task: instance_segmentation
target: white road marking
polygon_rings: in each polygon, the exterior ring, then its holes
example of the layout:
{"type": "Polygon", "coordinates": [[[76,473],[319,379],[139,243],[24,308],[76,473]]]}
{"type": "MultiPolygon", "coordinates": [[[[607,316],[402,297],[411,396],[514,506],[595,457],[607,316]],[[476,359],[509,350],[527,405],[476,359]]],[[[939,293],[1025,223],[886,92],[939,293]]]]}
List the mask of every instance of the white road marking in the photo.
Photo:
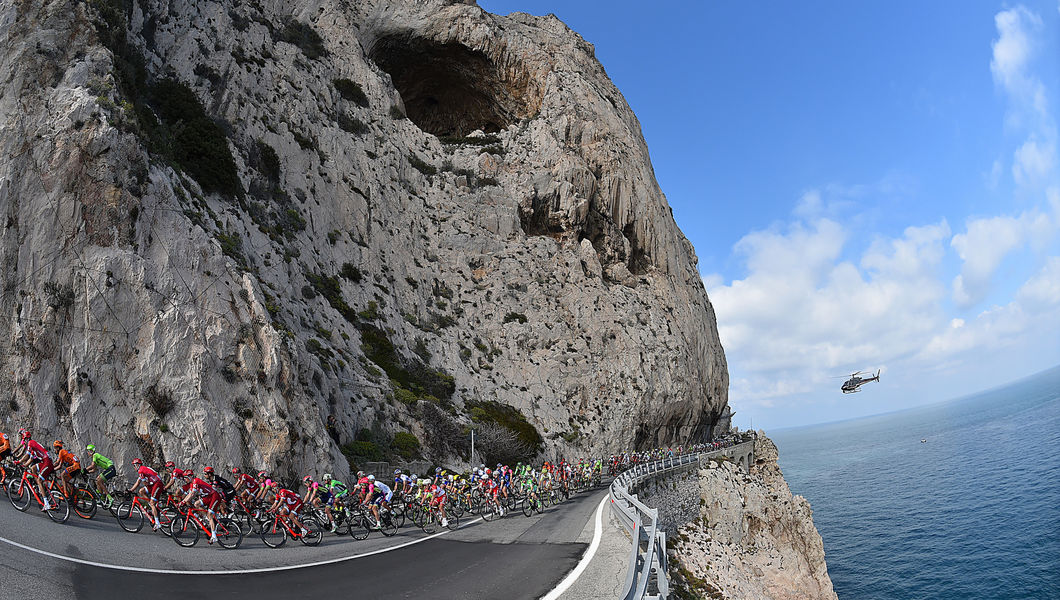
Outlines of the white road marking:
{"type": "MultiPolygon", "coordinates": [[[[62,555],[35,548],[1,537],[0,541],[31,552],[56,559],[95,567],[124,571],[159,574],[194,575],[228,575],[253,574],[284,571],[338,563],[389,552],[420,543],[450,533],[449,529],[441,532],[395,546],[349,556],[303,564],[267,568],[232,570],[183,570],[161,569],[106,564],[62,555]]],[[[481,521],[480,517],[457,527],[459,529],[481,521]]]]}
{"type": "Polygon", "coordinates": [[[609,493],[601,501],[597,509],[595,517],[595,529],[592,541],[582,558],[573,570],[551,591],[541,598],[541,600],[557,600],[580,576],[591,561],[599,546],[602,535],[602,513],[605,505],[610,497],[609,493]]]}

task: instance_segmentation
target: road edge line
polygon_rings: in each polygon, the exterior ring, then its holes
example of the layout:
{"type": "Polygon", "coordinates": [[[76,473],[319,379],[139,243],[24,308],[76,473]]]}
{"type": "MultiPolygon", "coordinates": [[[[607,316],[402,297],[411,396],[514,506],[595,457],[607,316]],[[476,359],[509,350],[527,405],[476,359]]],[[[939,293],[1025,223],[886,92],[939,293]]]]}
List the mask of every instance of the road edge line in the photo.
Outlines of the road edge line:
{"type": "Polygon", "coordinates": [[[583,557],[570,573],[562,580],[549,592],[545,595],[539,600],[557,600],[581,575],[593,558],[600,544],[602,536],[602,515],[603,509],[610,497],[608,493],[601,501],[597,509],[595,517],[595,529],[593,538],[583,557]]]}
{"type": "Polygon", "coordinates": [[[144,573],[174,575],[230,575],[257,574],[293,570],[339,563],[393,551],[427,541],[463,528],[481,521],[481,517],[459,526],[456,530],[447,530],[422,538],[403,543],[396,546],[380,549],[369,552],[309,563],[266,568],[231,570],[187,570],[157,569],[145,567],[136,567],[121,565],[113,565],[66,556],[39,549],[16,542],[0,536],[0,541],[19,548],[41,555],[64,561],[107,569],[144,573]]]}

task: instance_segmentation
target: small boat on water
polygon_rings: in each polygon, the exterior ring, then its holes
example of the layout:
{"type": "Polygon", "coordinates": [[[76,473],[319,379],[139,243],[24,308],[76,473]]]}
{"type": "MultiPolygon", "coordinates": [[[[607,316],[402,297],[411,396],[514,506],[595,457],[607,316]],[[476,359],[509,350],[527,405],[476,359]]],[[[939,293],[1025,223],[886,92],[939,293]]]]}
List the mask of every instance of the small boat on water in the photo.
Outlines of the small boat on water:
{"type": "Polygon", "coordinates": [[[921,443],[926,443],[926,438],[922,438],[921,441],[921,443]]]}

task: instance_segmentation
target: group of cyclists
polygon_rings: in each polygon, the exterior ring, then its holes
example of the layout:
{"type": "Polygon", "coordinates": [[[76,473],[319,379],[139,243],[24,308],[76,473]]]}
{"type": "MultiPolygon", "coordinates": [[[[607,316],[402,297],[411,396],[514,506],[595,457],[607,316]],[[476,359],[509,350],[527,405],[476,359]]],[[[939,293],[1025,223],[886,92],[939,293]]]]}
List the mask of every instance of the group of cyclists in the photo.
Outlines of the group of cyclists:
{"type": "MultiPolygon", "coordinates": [[[[392,527],[393,503],[398,502],[403,512],[406,506],[417,506],[430,517],[436,516],[442,527],[448,527],[457,520],[449,512],[477,511],[487,517],[503,516],[516,498],[540,512],[544,503],[600,483],[604,467],[604,460],[545,461],[538,469],[527,464],[479,466],[462,475],[439,468],[424,476],[396,469],[386,481],[359,470],[350,486],[326,472],[318,480],[312,475],[303,476],[300,486],[286,487],[264,470],[249,474],[234,466],[223,474],[211,466],[204,466],[199,474],[167,460],[158,470],[137,457],[131,460],[132,473],[129,486],[117,486],[118,470],[113,460],[98,452],[94,444],[88,444],[80,456],[66,448],[60,439],[51,444],[55,457],[25,429],[20,429],[15,442],[0,432],[0,468],[9,461],[24,473],[25,480],[40,493],[42,511],[49,511],[60,496],[46,490],[50,485],[61,489],[66,498],[72,498],[73,479],[83,474],[93,487],[92,496],[99,505],[113,511],[121,524],[123,516],[113,510],[121,498],[126,508],[131,497],[145,507],[143,516],[155,532],[172,524],[166,510],[194,511],[203,516],[211,544],[218,541],[218,531],[236,519],[235,514],[253,514],[259,525],[272,517],[292,524],[290,536],[309,536],[310,530],[326,528],[335,534],[352,509],[358,510],[372,530],[392,527]]],[[[615,468],[615,457],[611,458],[610,470],[615,468]]]]}

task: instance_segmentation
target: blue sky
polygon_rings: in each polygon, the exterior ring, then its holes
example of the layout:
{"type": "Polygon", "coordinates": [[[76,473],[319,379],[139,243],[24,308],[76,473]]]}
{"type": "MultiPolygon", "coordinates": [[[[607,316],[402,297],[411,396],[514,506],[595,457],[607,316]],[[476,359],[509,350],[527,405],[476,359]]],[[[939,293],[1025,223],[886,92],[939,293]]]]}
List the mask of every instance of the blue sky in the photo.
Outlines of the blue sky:
{"type": "Polygon", "coordinates": [[[716,310],[731,375],[730,401],[740,426],[778,428],[874,414],[945,399],[999,385],[1060,363],[1060,163],[1056,122],[1060,115],[1060,2],[814,2],[758,4],[707,2],[573,2],[493,0],[479,3],[490,12],[554,13],[596,47],[596,54],[641,121],[656,173],[680,227],[696,248],[704,281],[716,310]],[[864,368],[883,369],[883,380],[857,395],[840,395],[836,376],[864,368]]]}

